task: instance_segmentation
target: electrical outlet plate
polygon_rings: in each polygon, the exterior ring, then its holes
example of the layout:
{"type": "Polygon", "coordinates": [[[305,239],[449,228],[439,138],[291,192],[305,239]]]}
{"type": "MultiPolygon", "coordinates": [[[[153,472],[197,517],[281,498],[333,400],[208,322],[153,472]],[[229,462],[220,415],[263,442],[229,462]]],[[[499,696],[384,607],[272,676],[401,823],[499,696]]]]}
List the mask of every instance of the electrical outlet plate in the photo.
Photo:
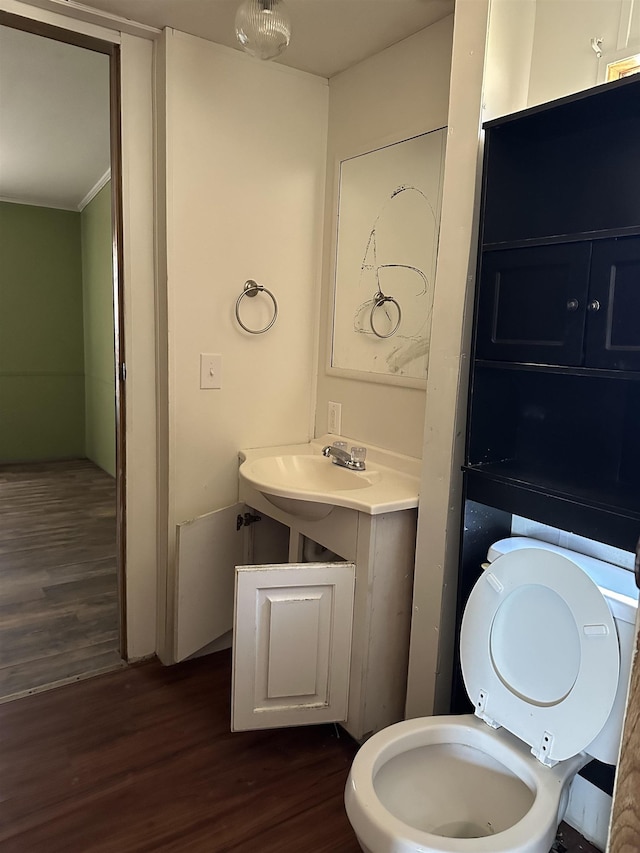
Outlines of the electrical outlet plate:
{"type": "Polygon", "coordinates": [[[328,433],[337,435],[341,435],[341,403],[330,401],[328,403],[328,433]]]}

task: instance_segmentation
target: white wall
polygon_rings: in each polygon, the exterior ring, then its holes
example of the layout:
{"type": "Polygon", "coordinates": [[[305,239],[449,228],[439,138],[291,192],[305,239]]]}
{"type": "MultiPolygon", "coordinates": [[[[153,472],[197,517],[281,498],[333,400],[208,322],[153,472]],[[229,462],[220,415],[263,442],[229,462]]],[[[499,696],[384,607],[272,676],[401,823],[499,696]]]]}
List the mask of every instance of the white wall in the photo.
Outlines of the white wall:
{"type": "Polygon", "coordinates": [[[492,0],[490,10],[489,37],[484,87],[483,120],[488,120],[593,87],[603,82],[607,62],[640,51],[640,2],[635,0],[506,0],[492,0]],[[603,55],[600,60],[590,45],[593,38],[603,38],[603,55]]]}
{"type": "Polygon", "coordinates": [[[640,49],[640,33],[638,29],[638,14],[631,20],[630,15],[634,4],[626,0],[536,0],[536,14],[528,100],[529,105],[543,103],[596,85],[600,82],[599,71],[608,54],[627,44],[640,49]],[[591,46],[591,38],[603,38],[603,60],[599,61],[591,46]]]}
{"type": "Polygon", "coordinates": [[[421,456],[425,390],[340,377],[327,374],[330,313],[333,283],[339,161],[446,125],[448,105],[453,17],[449,17],[402,41],[332,78],[329,83],[330,91],[324,250],[322,319],[319,354],[317,409],[314,433],[321,435],[327,432],[327,404],[329,400],[342,403],[342,433],[362,441],[416,457],[421,456]]]}
{"type": "Polygon", "coordinates": [[[528,104],[532,53],[537,4],[535,0],[492,0],[490,5],[489,28],[485,67],[483,94],[483,117],[484,121],[525,108],[528,104]]]}
{"type": "MultiPolygon", "coordinates": [[[[308,441],[311,435],[315,363],[325,169],[328,88],[326,80],[277,65],[260,62],[238,52],[176,31],[166,31],[163,49],[166,151],[166,328],[159,349],[167,352],[168,395],[160,415],[164,421],[161,454],[168,456],[163,499],[166,503],[167,543],[162,548],[168,604],[163,659],[170,659],[175,525],[206,512],[236,503],[238,494],[237,453],[240,448],[308,441]],[[277,322],[266,334],[252,335],[239,329],[233,309],[247,279],[254,279],[272,290],[280,306],[277,322]],[[222,354],[222,389],[200,390],[199,353],[222,354]]],[[[266,296],[242,300],[243,320],[249,325],[264,326],[270,306],[266,296]]]]}

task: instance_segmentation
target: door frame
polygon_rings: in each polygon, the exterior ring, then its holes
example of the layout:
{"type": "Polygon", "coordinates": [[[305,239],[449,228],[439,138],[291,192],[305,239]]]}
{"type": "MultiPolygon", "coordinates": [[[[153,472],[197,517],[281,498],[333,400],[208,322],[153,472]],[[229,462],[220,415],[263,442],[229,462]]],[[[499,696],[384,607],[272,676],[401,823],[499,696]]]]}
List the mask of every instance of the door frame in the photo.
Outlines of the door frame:
{"type": "Polygon", "coordinates": [[[109,57],[111,203],[112,272],[114,341],[116,466],[116,554],[118,591],[119,651],[121,658],[127,659],[126,568],[126,477],[125,387],[126,373],[124,345],[123,234],[121,100],[121,76],[120,45],[79,32],[0,10],[0,25],[103,54],[109,57]]]}

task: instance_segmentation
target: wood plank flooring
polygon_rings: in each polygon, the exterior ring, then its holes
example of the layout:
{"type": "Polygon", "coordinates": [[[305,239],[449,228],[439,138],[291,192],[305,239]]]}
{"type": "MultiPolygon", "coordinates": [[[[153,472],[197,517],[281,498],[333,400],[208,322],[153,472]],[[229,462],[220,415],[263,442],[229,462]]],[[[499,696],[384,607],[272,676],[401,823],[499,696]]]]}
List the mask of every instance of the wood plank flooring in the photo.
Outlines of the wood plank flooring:
{"type": "Polygon", "coordinates": [[[118,608],[116,562],[115,480],[87,459],[61,462],[0,465],[0,701],[43,689],[52,684],[72,680],[122,665],[118,648],[118,608]]]}
{"type": "MultiPolygon", "coordinates": [[[[356,745],[344,732],[339,738],[333,725],[241,733],[230,733],[230,653],[222,652],[165,669],[155,661],[0,705],[0,850],[4,853],[266,853],[358,853],[359,849],[344,812],[342,794],[356,745]]],[[[561,853],[595,853],[593,848],[566,826],[556,848],[561,853]]]]}

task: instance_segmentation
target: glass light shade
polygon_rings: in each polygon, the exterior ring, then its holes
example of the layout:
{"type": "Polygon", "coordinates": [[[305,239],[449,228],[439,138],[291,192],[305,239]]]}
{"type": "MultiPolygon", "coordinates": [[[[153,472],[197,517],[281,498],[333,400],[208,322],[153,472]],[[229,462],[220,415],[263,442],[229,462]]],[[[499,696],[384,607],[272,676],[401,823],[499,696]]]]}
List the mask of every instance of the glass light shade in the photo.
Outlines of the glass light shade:
{"type": "Polygon", "coordinates": [[[291,25],[289,15],[283,0],[243,0],[237,11],[235,21],[236,38],[247,53],[264,60],[272,59],[280,55],[289,44],[291,32],[291,25]]]}

